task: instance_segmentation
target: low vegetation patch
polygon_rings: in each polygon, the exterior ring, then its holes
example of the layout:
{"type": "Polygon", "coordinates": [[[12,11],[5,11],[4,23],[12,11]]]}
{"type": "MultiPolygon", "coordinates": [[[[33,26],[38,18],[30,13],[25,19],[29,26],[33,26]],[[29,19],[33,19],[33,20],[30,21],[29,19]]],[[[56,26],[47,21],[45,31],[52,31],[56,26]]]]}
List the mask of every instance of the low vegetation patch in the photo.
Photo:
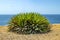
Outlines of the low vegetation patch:
{"type": "Polygon", "coordinates": [[[14,16],[13,16],[9,22],[9,26],[8,24],[9,28],[9,31],[16,32],[16,33],[29,34],[42,33],[48,32],[50,29],[49,23],[50,24],[48,20],[47,21],[46,17],[43,16],[38,13],[31,12],[29,13],[21,13],[14,16]]]}

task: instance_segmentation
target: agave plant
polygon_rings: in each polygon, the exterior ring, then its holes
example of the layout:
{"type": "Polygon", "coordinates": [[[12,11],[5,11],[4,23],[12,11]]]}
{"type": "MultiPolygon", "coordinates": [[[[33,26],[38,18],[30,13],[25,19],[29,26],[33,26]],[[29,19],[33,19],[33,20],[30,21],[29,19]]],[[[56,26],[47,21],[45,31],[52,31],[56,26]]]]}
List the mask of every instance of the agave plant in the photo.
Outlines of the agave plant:
{"type": "Polygon", "coordinates": [[[39,33],[48,32],[50,29],[49,23],[50,24],[48,20],[47,21],[46,17],[43,16],[38,13],[31,12],[29,13],[22,13],[18,14],[11,18],[10,22],[9,20],[9,26],[8,24],[9,28],[9,31],[20,33],[28,34],[35,33],[39,33]]]}

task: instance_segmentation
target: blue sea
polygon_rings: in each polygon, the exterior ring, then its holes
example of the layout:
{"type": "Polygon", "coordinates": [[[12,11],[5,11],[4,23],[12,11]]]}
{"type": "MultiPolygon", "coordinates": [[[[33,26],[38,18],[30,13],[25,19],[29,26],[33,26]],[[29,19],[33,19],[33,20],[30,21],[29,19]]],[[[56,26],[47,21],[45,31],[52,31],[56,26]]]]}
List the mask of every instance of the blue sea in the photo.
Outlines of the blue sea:
{"type": "MultiPolygon", "coordinates": [[[[60,23],[60,13],[58,16],[58,14],[46,15],[46,14],[42,16],[44,16],[48,19],[51,24],[53,24],[60,23]]],[[[8,22],[11,18],[12,17],[15,15],[0,15],[0,24],[1,26],[9,24],[8,23],[8,22]]]]}

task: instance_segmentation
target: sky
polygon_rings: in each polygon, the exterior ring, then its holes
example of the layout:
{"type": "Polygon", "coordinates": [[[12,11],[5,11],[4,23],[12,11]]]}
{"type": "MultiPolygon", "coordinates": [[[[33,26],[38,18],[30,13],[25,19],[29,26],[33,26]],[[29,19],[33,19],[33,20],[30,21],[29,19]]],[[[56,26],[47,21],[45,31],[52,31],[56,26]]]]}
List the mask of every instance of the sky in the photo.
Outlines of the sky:
{"type": "Polygon", "coordinates": [[[8,15],[13,14],[17,14],[21,12],[37,12],[43,14],[60,14],[60,0],[0,0],[0,15],[3,14],[10,14],[8,15]]]}

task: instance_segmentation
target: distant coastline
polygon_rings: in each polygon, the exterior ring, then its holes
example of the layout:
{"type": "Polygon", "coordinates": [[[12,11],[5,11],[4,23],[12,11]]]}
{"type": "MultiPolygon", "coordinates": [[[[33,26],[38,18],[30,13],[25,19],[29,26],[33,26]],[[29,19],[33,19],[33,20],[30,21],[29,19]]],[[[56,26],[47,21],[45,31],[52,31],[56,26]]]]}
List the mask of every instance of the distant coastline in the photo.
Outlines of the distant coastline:
{"type": "MultiPolygon", "coordinates": [[[[58,15],[54,14],[50,15],[48,14],[43,14],[43,16],[44,16],[48,19],[51,24],[60,24],[60,15],[56,14],[58,15]]],[[[7,25],[9,21],[11,18],[12,17],[15,15],[0,15],[0,25],[3,25],[1,26],[6,25],[7,25]]]]}

